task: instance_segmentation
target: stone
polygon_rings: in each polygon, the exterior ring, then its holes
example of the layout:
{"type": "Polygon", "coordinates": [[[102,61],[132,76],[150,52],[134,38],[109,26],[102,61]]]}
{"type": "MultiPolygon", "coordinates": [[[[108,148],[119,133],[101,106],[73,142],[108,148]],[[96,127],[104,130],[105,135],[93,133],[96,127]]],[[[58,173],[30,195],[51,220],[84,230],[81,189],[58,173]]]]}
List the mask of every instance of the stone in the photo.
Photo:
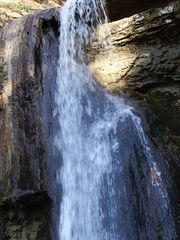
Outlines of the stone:
{"type": "Polygon", "coordinates": [[[51,183],[50,178],[54,179],[56,166],[53,162],[53,154],[49,150],[51,143],[49,133],[50,119],[45,118],[46,106],[53,103],[44,104],[48,96],[45,92],[51,95],[49,85],[55,78],[56,72],[52,73],[52,68],[57,65],[57,55],[59,28],[59,9],[50,9],[23,18],[12,22],[8,25],[0,32],[1,36],[0,41],[1,50],[0,57],[0,154],[0,239],[23,240],[28,240],[51,239],[52,235],[52,221],[51,210],[53,213],[52,200],[52,192],[54,188],[51,183]],[[48,68],[46,64],[53,66],[48,68]],[[45,83],[43,79],[44,75],[46,79],[45,83]],[[50,56],[48,63],[48,54],[50,56]],[[56,50],[56,54],[52,53],[56,50]],[[45,63],[43,59],[47,59],[45,63]],[[52,163],[52,167],[48,166],[52,163]]]}
{"type": "Polygon", "coordinates": [[[123,94],[129,97],[129,101],[135,101],[137,106],[141,109],[148,120],[150,130],[149,134],[153,140],[155,145],[162,151],[169,172],[172,179],[171,196],[172,207],[178,235],[180,227],[180,197],[179,193],[180,185],[180,170],[179,166],[180,140],[180,23],[179,19],[180,13],[180,1],[175,1],[164,7],[136,14],[128,18],[106,24],[100,27],[97,31],[96,35],[92,40],[91,46],[88,46],[88,64],[97,82],[105,89],[116,94],[123,94]]]}
{"type": "MultiPolygon", "coordinates": [[[[6,26],[5,30],[0,32],[0,143],[0,239],[21,240],[55,239],[57,228],[52,226],[52,222],[58,222],[59,206],[61,199],[61,187],[56,184],[57,175],[55,170],[60,168],[62,161],[58,151],[52,147],[58,126],[57,119],[53,115],[54,104],[53,96],[55,87],[56,71],[58,58],[59,18],[59,9],[49,9],[25,17],[6,26]]],[[[125,19],[107,24],[99,28],[96,36],[92,41],[91,46],[87,46],[88,56],[88,64],[92,71],[97,82],[107,90],[119,94],[123,94],[135,103],[147,116],[151,137],[157,147],[164,150],[165,160],[172,178],[172,206],[177,228],[178,228],[180,214],[178,208],[180,183],[179,168],[179,99],[180,60],[179,37],[180,2],[178,1],[165,7],[137,14],[125,19]]]]}
{"type": "Polygon", "coordinates": [[[132,16],[134,14],[142,12],[147,10],[150,9],[166,6],[169,3],[174,1],[172,0],[148,0],[150,1],[142,0],[107,0],[107,7],[109,15],[110,20],[112,21],[119,20],[123,18],[132,16]]]}
{"type": "Polygon", "coordinates": [[[100,84],[110,90],[117,90],[128,89],[140,91],[146,91],[160,85],[169,84],[171,85],[178,84],[180,71],[180,57],[179,59],[180,49],[179,44],[180,40],[179,36],[180,28],[178,17],[180,13],[180,4],[179,1],[162,8],[148,11],[141,14],[136,14],[129,18],[122,19],[122,20],[106,24],[100,27],[89,51],[89,55],[90,67],[95,77],[100,84]],[[171,31],[171,37],[168,36],[171,31]],[[106,42],[102,41],[106,38],[106,42]]]}

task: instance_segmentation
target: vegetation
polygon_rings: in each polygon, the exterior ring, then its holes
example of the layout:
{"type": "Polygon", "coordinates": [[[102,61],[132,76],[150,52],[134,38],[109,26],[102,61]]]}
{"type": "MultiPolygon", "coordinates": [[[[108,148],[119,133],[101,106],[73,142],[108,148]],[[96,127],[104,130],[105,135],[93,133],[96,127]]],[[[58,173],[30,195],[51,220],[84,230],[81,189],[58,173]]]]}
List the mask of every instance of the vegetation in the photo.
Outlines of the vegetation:
{"type": "Polygon", "coordinates": [[[31,5],[28,4],[24,2],[20,1],[16,4],[15,3],[14,10],[19,12],[22,13],[29,13],[33,11],[34,10],[31,5]]]}
{"type": "Polygon", "coordinates": [[[4,23],[21,17],[22,16],[29,14],[33,12],[48,8],[53,7],[57,7],[61,1],[60,2],[56,0],[47,0],[49,1],[41,0],[0,0],[0,28],[1,28],[4,23]],[[3,23],[2,25],[1,23],[2,21],[3,23]]]}

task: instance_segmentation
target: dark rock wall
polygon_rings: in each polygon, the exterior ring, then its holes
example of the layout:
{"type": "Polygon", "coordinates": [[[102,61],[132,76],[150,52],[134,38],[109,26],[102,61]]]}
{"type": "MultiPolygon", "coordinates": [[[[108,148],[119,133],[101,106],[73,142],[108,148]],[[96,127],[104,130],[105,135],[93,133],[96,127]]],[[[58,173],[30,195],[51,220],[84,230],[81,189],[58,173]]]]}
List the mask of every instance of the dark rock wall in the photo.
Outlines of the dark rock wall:
{"type": "MultiPolygon", "coordinates": [[[[0,32],[0,45],[1,49],[0,58],[0,185],[0,240],[27,240],[55,239],[56,229],[52,222],[58,222],[59,204],[61,197],[61,186],[56,185],[57,174],[56,170],[60,168],[61,162],[59,151],[53,148],[53,142],[58,130],[57,119],[53,118],[56,71],[58,57],[59,13],[57,9],[50,9],[27,17],[19,21],[14,22],[6,27],[4,33],[0,32]]],[[[170,15],[174,22],[167,22],[169,15],[157,16],[153,18],[154,11],[150,11],[146,21],[141,14],[136,23],[140,30],[136,32],[134,38],[132,28],[130,27],[131,34],[127,34],[126,28],[120,37],[117,29],[112,26],[113,37],[115,41],[114,45],[117,51],[132,43],[137,46],[131,49],[134,54],[147,50],[152,58],[147,59],[146,55],[142,52],[143,62],[148,64],[141,66],[137,63],[139,73],[128,71],[125,81],[128,85],[123,89],[117,87],[117,93],[122,92],[136,100],[138,105],[145,109],[153,140],[157,147],[163,150],[168,168],[173,180],[173,189],[171,197],[174,214],[178,229],[179,217],[179,184],[180,180],[179,171],[179,104],[179,51],[179,13],[171,12],[170,15]],[[164,84],[148,84],[153,72],[157,74],[155,66],[161,63],[160,68],[157,66],[160,78],[153,78],[155,82],[159,81],[164,84]],[[156,25],[162,16],[163,27],[156,25]],[[145,31],[140,27],[149,26],[145,31]],[[163,75],[167,77],[161,81],[163,75]],[[137,82],[135,76],[139,76],[137,82]],[[164,60],[167,64],[163,65],[164,60]]],[[[157,1],[145,7],[136,8],[132,6],[128,12],[124,11],[124,15],[117,13],[119,4],[124,2],[120,1],[113,4],[113,0],[108,2],[111,19],[116,19],[150,7],[154,7],[163,1],[157,1]],[[112,9],[116,6],[116,12],[112,9]]],[[[117,55],[112,55],[113,61],[117,60],[117,55]]],[[[137,2],[133,1],[136,6],[141,6],[137,2]]],[[[131,3],[125,2],[127,7],[131,3]]],[[[124,54],[130,54],[126,50],[124,54]]]]}
{"type": "Polygon", "coordinates": [[[1,69],[0,84],[0,156],[0,239],[30,239],[34,240],[43,239],[50,239],[52,235],[51,220],[51,212],[54,206],[51,201],[51,197],[55,190],[54,177],[56,177],[53,170],[56,169],[53,160],[53,140],[51,137],[51,120],[46,115],[47,111],[46,107],[51,108],[53,103],[49,98],[52,97],[51,88],[51,82],[55,82],[58,53],[58,10],[51,9],[25,18],[21,20],[11,23],[5,30],[1,39],[1,47],[2,51],[0,65],[1,69]],[[53,184],[50,183],[53,178],[53,184]]]}
{"type": "Polygon", "coordinates": [[[91,63],[90,65],[98,82],[104,87],[119,94],[123,92],[127,96],[128,94],[133,101],[136,99],[138,105],[144,109],[144,113],[147,117],[150,128],[151,137],[154,143],[164,156],[166,165],[172,178],[172,186],[170,190],[171,200],[177,230],[180,236],[180,161],[180,90],[180,17],[180,0],[170,4],[166,7],[137,14],[129,18],[110,23],[106,26],[102,26],[97,34],[98,38],[109,38],[115,48],[110,50],[105,48],[95,40],[92,44],[92,48],[90,48],[89,56],[91,63]],[[111,36],[107,30],[108,27],[111,32],[111,36]]]}
{"type": "Polygon", "coordinates": [[[171,2],[173,2],[173,0],[148,0],[150,1],[144,0],[107,0],[107,8],[109,15],[110,20],[112,21],[119,20],[123,18],[131,16],[131,15],[145,11],[149,9],[161,7],[166,5],[171,2]]]}
{"type": "Polygon", "coordinates": [[[58,12],[50,19],[44,19],[42,22],[43,37],[42,38],[42,44],[40,48],[40,54],[42,74],[43,84],[43,102],[42,100],[43,126],[44,130],[46,139],[46,150],[48,162],[48,190],[49,196],[53,199],[52,206],[52,220],[54,224],[52,226],[53,235],[53,239],[56,239],[56,235],[58,231],[58,226],[61,197],[61,186],[56,183],[58,183],[59,171],[60,167],[62,164],[62,160],[60,151],[54,147],[54,142],[56,137],[60,132],[58,121],[58,117],[55,113],[55,105],[56,83],[56,71],[58,62],[59,54],[58,47],[59,49],[59,40],[58,42],[59,34],[59,23],[58,12]]]}

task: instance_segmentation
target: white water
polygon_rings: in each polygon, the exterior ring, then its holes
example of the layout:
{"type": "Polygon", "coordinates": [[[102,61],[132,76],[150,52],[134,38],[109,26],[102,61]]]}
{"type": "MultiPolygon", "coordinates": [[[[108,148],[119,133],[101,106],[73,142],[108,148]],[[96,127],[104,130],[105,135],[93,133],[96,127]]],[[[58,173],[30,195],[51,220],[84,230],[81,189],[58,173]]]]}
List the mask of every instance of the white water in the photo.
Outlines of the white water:
{"type": "MultiPolygon", "coordinates": [[[[89,71],[86,67],[85,60],[84,45],[89,42],[96,26],[107,21],[104,9],[104,2],[100,0],[67,0],[61,11],[60,21],[61,25],[60,30],[59,60],[56,95],[55,98],[57,107],[55,113],[58,117],[60,130],[57,134],[55,141],[55,145],[61,151],[63,159],[63,165],[59,172],[59,177],[58,181],[62,184],[63,192],[60,210],[59,237],[60,240],[80,240],[129,239],[123,229],[120,229],[118,237],[115,233],[109,233],[103,225],[104,212],[101,208],[101,192],[104,175],[108,176],[113,171],[112,166],[112,151],[116,152],[119,146],[115,138],[112,144],[109,138],[111,131],[116,133],[118,122],[123,122],[130,118],[135,126],[147,158],[148,164],[156,177],[152,179],[152,184],[162,200],[162,208],[169,206],[167,194],[162,182],[161,175],[156,164],[153,159],[152,153],[142,128],[140,119],[133,114],[133,109],[124,103],[122,99],[117,99],[106,94],[98,92],[94,86],[92,77],[89,71]]],[[[173,230],[169,230],[167,239],[172,239],[173,230]]],[[[124,182],[119,188],[125,189],[124,182]]],[[[122,169],[124,164],[119,159],[122,169]]],[[[118,205],[123,205],[120,201],[118,205]]],[[[113,212],[113,208],[108,210],[113,212]]],[[[168,217],[165,211],[165,217],[168,217]]]]}

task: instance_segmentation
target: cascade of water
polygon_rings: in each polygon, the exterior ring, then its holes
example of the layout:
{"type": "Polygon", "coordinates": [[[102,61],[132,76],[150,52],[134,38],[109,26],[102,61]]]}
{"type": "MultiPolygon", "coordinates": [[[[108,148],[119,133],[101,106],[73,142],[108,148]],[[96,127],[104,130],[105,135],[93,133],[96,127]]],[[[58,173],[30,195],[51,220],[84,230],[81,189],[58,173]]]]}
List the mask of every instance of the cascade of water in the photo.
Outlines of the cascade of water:
{"type": "MultiPolygon", "coordinates": [[[[109,222],[111,215],[115,214],[113,210],[117,207],[112,205],[107,201],[113,201],[112,187],[107,196],[112,199],[107,200],[102,197],[103,187],[105,180],[105,176],[109,176],[113,170],[113,152],[116,153],[120,147],[120,140],[115,136],[111,142],[110,136],[117,133],[118,123],[123,123],[126,119],[131,118],[136,127],[142,145],[145,152],[145,156],[156,173],[159,179],[161,179],[160,173],[152,159],[151,151],[147,140],[145,136],[139,120],[133,113],[132,107],[126,105],[122,99],[117,99],[106,94],[101,91],[94,85],[92,77],[85,64],[85,58],[84,45],[88,44],[96,27],[107,20],[104,8],[104,0],[67,0],[64,6],[61,10],[60,17],[61,28],[60,31],[59,58],[56,96],[55,94],[56,108],[55,113],[58,117],[60,130],[57,134],[55,141],[55,145],[61,152],[63,159],[63,165],[59,172],[59,176],[58,181],[62,183],[63,193],[60,211],[59,239],[64,240],[82,240],[86,239],[90,240],[119,239],[135,239],[133,230],[128,232],[127,228],[121,229],[122,223],[116,232],[117,221],[112,223],[109,231],[106,222],[106,214],[103,209],[103,202],[107,202],[108,208],[109,222]]],[[[162,186],[162,180],[158,180],[154,179],[153,183],[164,204],[169,207],[168,197],[162,186]]],[[[119,188],[120,195],[123,195],[126,187],[123,179],[120,175],[121,183],[119,188]]],[[[121,156],[118,155],[119,169],[123,171],[123,162],[121,156]]],[[[130,219],[127,223],[128,228],[132,228],[130,219]]],[[[109,182],[107,184],[110,188],[111,182],[110,177],[107,177],[109,182]]],[[[124,203],[120,201],[118,204],[122,209],[124,203]]],[[[123,222],[121,214],[118,221],[123,222]]],[[[166,217],[172,214],[165,214],[166,217]]],[[[167,234],[173,234],[173,231],[167,234]]],[[[166,239],[175,239],[171,237],[166,239]]]]}

